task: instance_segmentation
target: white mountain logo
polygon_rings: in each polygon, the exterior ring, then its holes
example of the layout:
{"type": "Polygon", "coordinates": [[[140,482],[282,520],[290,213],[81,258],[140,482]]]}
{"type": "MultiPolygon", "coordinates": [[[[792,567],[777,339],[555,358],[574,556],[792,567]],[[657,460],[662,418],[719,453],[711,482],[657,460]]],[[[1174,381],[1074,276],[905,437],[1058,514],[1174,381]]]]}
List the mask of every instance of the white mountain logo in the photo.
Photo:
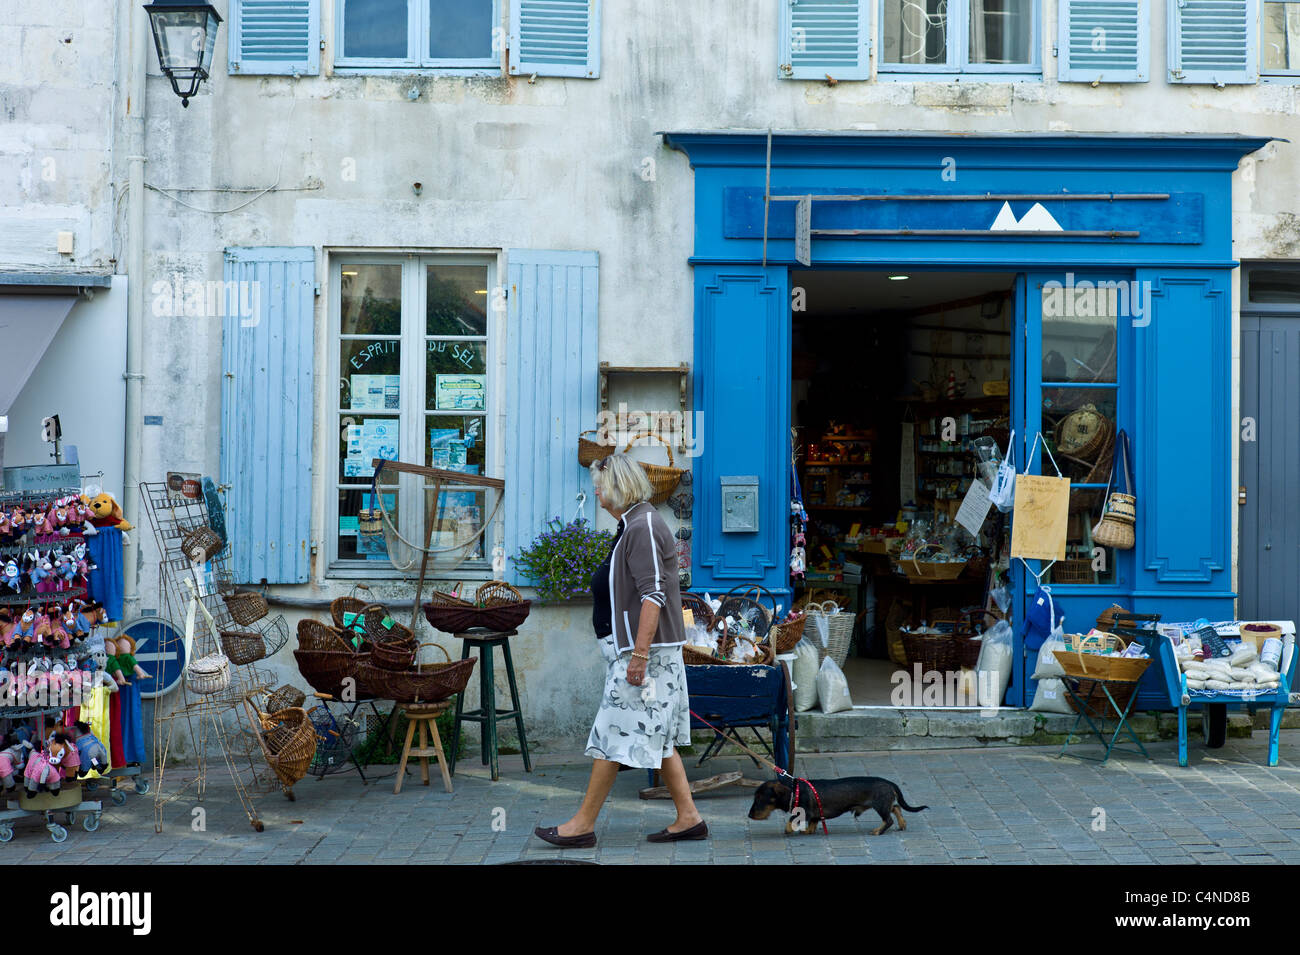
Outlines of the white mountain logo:
{"type": "Polygon", "coordinates": [[[1021,219],[1017,219],[1008,202],[1004,202],[989,231],[1033,231],[1038,232],[1063,231],[1062,227],[1055,219],[1040,203],[1034,203],[1021,219]]]}

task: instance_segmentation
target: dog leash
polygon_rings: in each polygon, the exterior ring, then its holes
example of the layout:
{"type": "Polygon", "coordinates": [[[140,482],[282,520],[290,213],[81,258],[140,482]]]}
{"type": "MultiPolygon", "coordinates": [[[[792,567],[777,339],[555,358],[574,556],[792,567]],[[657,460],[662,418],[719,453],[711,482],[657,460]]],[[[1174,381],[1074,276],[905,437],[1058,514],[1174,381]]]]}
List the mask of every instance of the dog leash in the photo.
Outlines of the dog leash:
{"type": "Polygon", "coordinates": [[[807,783],[816,800],[823,830],[825,834],[829,834],[820,797],[812,781],[802,777],[795,777],[784,769],[768,760],[748,747],[737,737],[733,737],[716,727],[693,710],[689,710],[691,715],[720,736],[738,746],[757,761],[776,772],[780,776],[791,779],[794,784],[791,788],[793,792],[792,805],[788,811],[791,816],[798,807],[799,795],[799,782],[807,783]]]}

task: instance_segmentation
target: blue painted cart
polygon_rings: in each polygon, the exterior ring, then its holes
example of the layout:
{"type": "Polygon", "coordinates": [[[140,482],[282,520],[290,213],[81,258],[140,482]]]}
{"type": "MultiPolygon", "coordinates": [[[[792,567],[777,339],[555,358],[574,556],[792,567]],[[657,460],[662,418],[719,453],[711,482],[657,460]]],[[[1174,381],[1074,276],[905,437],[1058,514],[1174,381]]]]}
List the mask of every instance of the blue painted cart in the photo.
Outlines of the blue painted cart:
{"type": "MultiPolygon", "coordinates": [[[[1275,691],[1226,691],[1189,689],[1175,657],[1173,640],[1159,632],[1146,630],[1117,630],[1124,636],[1141,640],[1149,654],[1159,657],[1170,702],[1178,711],[1178,760],[1180,766],[1188,766],[1188,711],[1199,707],[1202,714],[1203,738],[1208,748],[1218,748],[1224,745],[1226,737],[1227,709],[1228,705],[1245,705],[1252,714],[1260,705],[1270,708],[1268,766],[1276,766],[1279,758],[1279,734],[1283,712],[1290,701],[1298,655],[1294,644],[1295,624],[1290,621],[1277,621],[1284,634],[1291,638],[1284,650],[1279,686],[1275,691]]],[[[1236,632],[1234,623],[1216,623],[1215,627],[1220,636],[1231,638],[1236,632]]]]}

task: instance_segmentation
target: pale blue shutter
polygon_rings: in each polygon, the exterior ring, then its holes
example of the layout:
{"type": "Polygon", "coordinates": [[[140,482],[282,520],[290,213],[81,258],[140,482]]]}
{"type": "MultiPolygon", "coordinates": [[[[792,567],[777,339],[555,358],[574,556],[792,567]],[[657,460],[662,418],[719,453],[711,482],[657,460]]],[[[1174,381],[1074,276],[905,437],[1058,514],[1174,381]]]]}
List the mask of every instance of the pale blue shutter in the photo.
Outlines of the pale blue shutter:
{"type": "Polygon", "coordinates": [[[510,0],[510,74],[515,75],[532,75],[595,78],[599,76],[600,58],[600,0],[510,0]]]}
{"type": "Polygon", "coordinates": [[[597,338],[598,258],[596,252],[512,250],[508,252],[508,313],[506,334],[506,414],[504,531],[509,581],[524,584],[515,571],[515,558],[554,517],[567,522],[575,513],[577,491],[587,487],[586,516],[593,519],[596,505],[588,479],[577,460],[578,433],[593,426],[597,408],[597,338]]]}
{"type": "Polygon", "coordinates": [[[1103,82],[1108,83],[1145,82],[1149,79],[1150,11],[1148,0],[1062,0],[1059,8],[1058,79],[1063,82],[1103,82]]]}
{"type": "Polygon", "coordinates": [[[227,485],[227,530],[231,544],[230,566],[236,583],[301,583],[309,580],[312,469],[315,254],[313,248],[229,248],[225,255],[226,305],[223,329],[222,370],[221,484],[227,485]]]}
{"type": "Polygon", "coordinates": [[[1176,83],[1224,85],[1255,83],[1258,77],[1257,52],[1257,33],[1259,29],[1258,0],[1169,0],[1169,80],[1176,83]]]}
{"type": "Polygon", "coordinates": [[[230,0],[228,50],[229,73],[245,75],[318,75],[320,70],[320,0],[230,0]]]}
{"type": "Polygon", "coordinates": [[[828,76],[837,79],[868,79],[870,72],[867,9],[868,0],[781,0],[780,48],[778,53],[779,75],[786,78],[824,80],[828,76]]]}

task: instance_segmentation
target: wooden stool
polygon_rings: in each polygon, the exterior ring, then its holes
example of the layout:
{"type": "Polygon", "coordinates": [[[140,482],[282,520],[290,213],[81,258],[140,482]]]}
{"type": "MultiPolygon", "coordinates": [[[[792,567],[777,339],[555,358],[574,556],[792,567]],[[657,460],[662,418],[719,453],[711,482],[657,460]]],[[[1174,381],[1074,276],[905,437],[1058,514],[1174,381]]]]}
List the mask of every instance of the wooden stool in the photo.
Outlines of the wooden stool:
{"type": "Polygon", "coordinates": [[[409,757],[418,757],[420,762],[423,785],[430,785],[428,757],[436,755],[446,790],[450,794],[453,789],[446,758],[435,719],[450,708],[450,702],[407,704],[400,707],[409,720],[394,789],[395,794],[400,794],[409,757]],[[419,748],[411,748],[417,725],[419,730],[419,748]],[[428,734],[432,734],[433,748],[428,748],[428,734]]]}
{"type": "MultiPolygon", "coordinates": [[[[463,711],[464,693],[457,695],[456,710],[453,737],[458,740],[462,722],[478,722],[481,728],[481,756],[483,765],[490,765],[490,774],[493,781],[499,780],[497,721],[513,719],[519,735],[521,751],[526,771],[531,772],[531,763],[522,716],[522,712],[508,638],[518,631],[494,631],[476,629],[453,635],[464,642],[462,660],[469,657],[472,647],[479,650],[480,707],[471,711],[463,711]],[[511,699],[511,709],[499,710],[496,705],[493,649],[502,649],[511,699]]],[[[455,771],[457,754],[454,750],[451,756],[451,772],[455,771]]]]}

